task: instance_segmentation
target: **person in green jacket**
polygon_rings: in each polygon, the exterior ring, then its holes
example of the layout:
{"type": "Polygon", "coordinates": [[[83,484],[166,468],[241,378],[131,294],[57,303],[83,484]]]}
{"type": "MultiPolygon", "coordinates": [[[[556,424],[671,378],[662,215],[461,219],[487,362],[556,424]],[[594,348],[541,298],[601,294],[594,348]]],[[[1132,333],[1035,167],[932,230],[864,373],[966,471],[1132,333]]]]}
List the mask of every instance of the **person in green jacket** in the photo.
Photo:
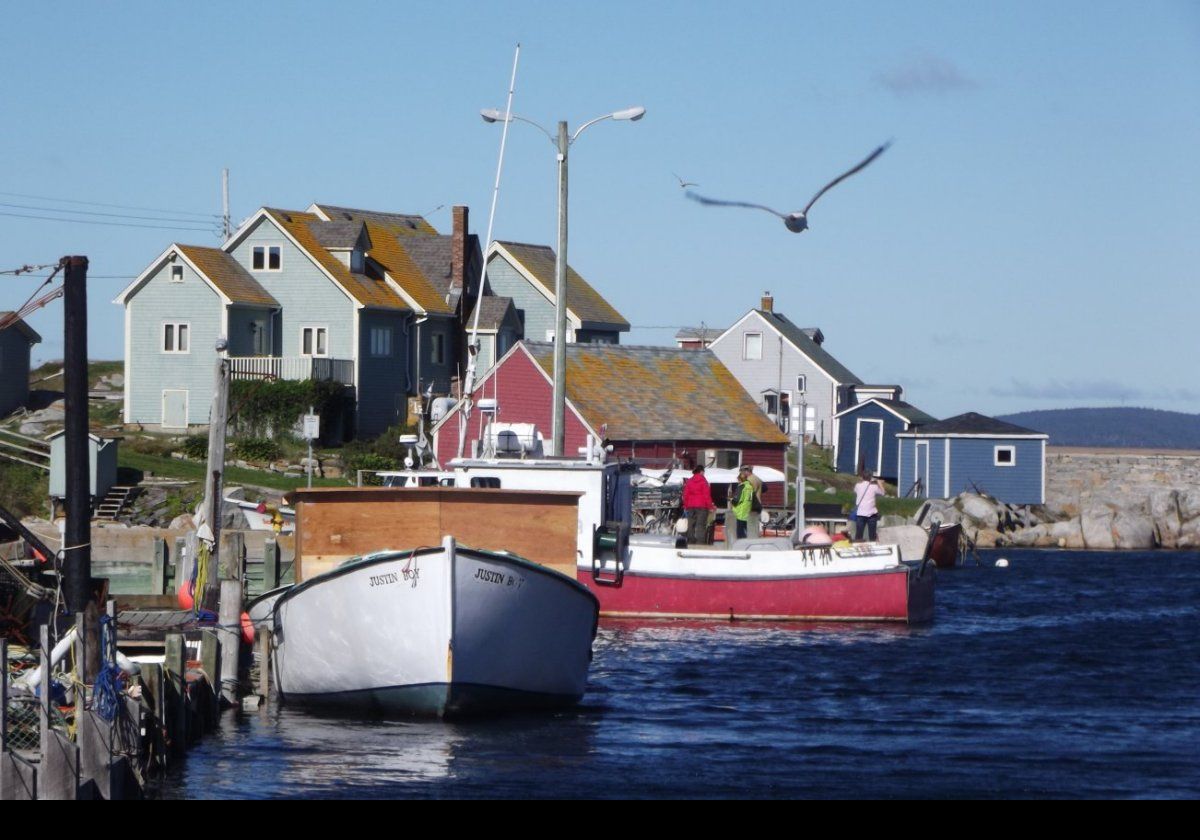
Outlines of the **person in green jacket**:
{"type": "Polygon", "coordinates": [[[753,484],[749,479],[752,471],[750,467],[744,465],[739,472],[738,478],[739,482],[736,488],[734,498],[733,511],[736,521],[736,539],[743,539],[747,537],[749,520],[755,490],[753,484]]]}

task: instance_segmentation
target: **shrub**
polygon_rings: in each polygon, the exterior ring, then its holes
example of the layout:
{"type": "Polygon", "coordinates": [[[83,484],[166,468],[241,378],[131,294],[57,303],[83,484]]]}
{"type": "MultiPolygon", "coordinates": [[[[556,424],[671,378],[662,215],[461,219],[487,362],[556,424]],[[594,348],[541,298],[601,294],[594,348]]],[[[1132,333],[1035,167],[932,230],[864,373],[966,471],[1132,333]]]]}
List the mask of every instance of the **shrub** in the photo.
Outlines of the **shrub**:
{"type": "MultiPolygon", "coordinates": [[[[369,452],[363,452],[351,456],[347,461],[348,472],[353,475],[359,470],[394,470],[399,468],[399,462],[389,457],[369,452]]],[[[364,483],[378,485],[382,481],[372,474],[364,477],[364,483]]]]}
{"type": "Polygon", "coordinates": [[[267,462],[276,460],[282,457],[283,451],[282,447],[277,441],[265,438],[245,438],[236,441],[232,444],[232,448],[236,455],[244,460],[260,462],[267,462]]]}
{"type": "Polygon", "coordinates": [[[190,459],[195,460],[207,460],[209,441],[208,437],[195,435],[187,437],[184,441],[182,448],[183,453],[190,459]]]}
{"type": "Polygon", "coordinates": [[[290,381],[236,380],[231,383],[230,400],[230,431],[260,437],[287,437],[292,435],[302,415],[307,413],[310,406],[322,417],[322,428],[328,425],[328,416],[340,408],[345,388],[338,383],[326,381],[290,381]]]}

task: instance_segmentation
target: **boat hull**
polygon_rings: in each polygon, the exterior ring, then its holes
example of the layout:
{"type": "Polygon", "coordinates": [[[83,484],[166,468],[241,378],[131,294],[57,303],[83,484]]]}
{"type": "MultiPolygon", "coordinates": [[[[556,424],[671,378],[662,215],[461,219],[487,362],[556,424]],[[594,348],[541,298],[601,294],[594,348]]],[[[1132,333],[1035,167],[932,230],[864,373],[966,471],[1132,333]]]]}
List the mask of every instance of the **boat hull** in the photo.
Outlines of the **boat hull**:
{"type": "Polygon", "coordinates": [[[594,596],[573,579],[514,556],[461,548],[379,553],[355,560],[293,588],[279,598],[275,608],[274,672],[282,699],[288,703],[387,715],[405,714],[447,716],[568,705],[578,701],[584,693],[599,605],[594,596]]]}
{"type": "Polygon", "coordinates": [[[934,570],[899,562],[898,553],[893,562],[866,562],[870,568],[855,568],[853,560],[840,561],[836,556],[822,563],[800,552],[780,552],[763,560],[734,552],[676,552],[677,562],[646,563],[650,568],[639,568],[635,552],[619,586],[601,584],[580,568],[580,578],[599,598],[602,615],[615,617],[672,618],[777,621],[876,621],[924,623],[932,620],[934,607],[934,570]],[[757,566],[739,572],[735,565],[740,562],[749,567],[757,560],[757,566]],[[736,560],[725,560],[722,555],[733,556],[736,560]]]}
{"type": "Polygon", "coordinates": [[[941,525],[932,540],[929,552],[929,559],[939,568],[954,568],[962,563],[960,546],[961,534],[961,524],[953,524],[941,525]]]}

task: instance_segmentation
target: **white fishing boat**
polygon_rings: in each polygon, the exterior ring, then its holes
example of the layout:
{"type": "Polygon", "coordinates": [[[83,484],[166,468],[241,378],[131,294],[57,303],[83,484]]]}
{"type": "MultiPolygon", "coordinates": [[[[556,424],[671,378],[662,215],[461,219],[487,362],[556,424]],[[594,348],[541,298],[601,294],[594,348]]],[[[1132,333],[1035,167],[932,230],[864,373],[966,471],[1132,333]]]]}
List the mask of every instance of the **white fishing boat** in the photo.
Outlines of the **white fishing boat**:
{"type": "Polygon", "coordinates": [[[598,614],[598,601],[584,586],[554,570],[513,555],[467,548],[447,536],[439,547],[374,553],[352,560],[295,586],[277,600],[274,612],[274,671],[283,702],[384,714],[409,713],[442,717],[508,710],[562,706],[578,702],[584,693],[598,614]]]}

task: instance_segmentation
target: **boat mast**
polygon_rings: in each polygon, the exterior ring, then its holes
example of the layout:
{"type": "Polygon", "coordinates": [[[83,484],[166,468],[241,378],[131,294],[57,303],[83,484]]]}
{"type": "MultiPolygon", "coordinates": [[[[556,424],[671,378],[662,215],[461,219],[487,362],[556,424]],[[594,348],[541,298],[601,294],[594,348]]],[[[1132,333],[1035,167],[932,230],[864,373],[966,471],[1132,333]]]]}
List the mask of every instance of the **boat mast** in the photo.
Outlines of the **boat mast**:
{"type": "MultiPolygon", "coordinates": [[[[491,247],[494,222],[503,166],[507,135],[511,119],[516,76],[519,62],[520,46],[518,42],[515,51],[506,106],[497,168],[485,241],[474,315],[468,342],[468,365],[463,388],[463,409],[460,415],[457,457],[462,458],[473,405],[472,393],[475,385],[476,365],[479,348],[478,327],[487,267],[487,254],[491,247]]],[[[464,296],[470,290],[464,289],[464,296]]],[[[498,361],[493,358],[491,363],[498,361]]]]}

